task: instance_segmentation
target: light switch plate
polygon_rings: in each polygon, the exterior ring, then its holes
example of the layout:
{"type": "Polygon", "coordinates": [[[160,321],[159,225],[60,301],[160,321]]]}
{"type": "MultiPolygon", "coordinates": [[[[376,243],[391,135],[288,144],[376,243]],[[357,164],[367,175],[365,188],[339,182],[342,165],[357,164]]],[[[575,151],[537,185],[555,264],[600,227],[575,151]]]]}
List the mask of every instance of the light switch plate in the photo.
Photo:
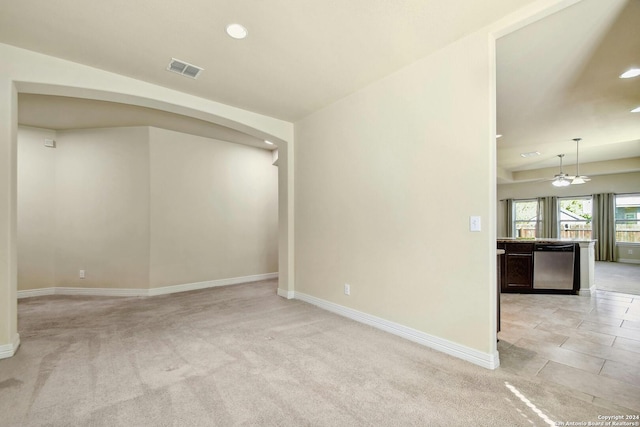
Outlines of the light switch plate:
{"type": "Polygon", "coordinates": [[[479,216],[470,216],[469,227],[470,231],[474,232],[478,232],[481,231],[481,217],[479,216]]]}

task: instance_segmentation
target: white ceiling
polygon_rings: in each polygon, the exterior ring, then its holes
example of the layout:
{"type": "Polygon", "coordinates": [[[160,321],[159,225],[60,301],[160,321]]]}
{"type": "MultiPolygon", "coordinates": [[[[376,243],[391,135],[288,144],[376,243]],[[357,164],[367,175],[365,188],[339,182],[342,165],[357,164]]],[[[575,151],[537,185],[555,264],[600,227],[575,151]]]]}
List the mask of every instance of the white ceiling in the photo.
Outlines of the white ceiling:
{"type": "MultiPolygon", "coordinates": [[[[188,3],[144,0],[133,1],[33,0],[0,2],[0,41],[122,74],[292,122],[341,98],[528,3],[533,0],[354,0],[346,1],[276,0],[192,0],[188,3]],[[165,70],[172,56],[206,69],[196,81],[165,70]],[[226,24],[237,21],[249,29],[249,38],[241,41],[230,39],[224,32],[226,24]]],[[[640,66],[640,0],[585,0],[497,40],[498,131],[504,135],[497,143],[500,182],[527,180],[550,174],[549,166],[558,166],[557,154],[566,153],[565,165],[575,164],[575,137],[582,137],[580,163],[635,157],[640,171],[640,114],[629,113],[630,109],[640,105],[640,79],[620,80],[617,76],[631,66],[640,66]],[[541,151],[540,157],[523,159],[520,152],[541,151]]],[[[142,125],[152,125],[262,147],[263,142],[230,129],[179,116],[119,104],[21,94],[19,120],[23,124],[54,129],[142,125]]],[[[616,161],[600,163],[596,173],[617,173],[616,161]]]]}
{"type": "MultiPolygon", "coordinates": [[[[580,163],[599,162],[640,156],[640,114],[629,111],[640,105],[640,78],[622,80],[618,76],[633,66],[640,68],[640,0],[584,0],[574,5],[498,40],[497,45],[497,120],[498,132],[504,136],[497,140],[499,166],[509,172],[514,172],[551,167],[559,168],[558,154],[564,154],[565,172],[575,173],[576,153],[576,144],[571,140],[580,136],[580,163]],[[539,151],[540,157],[521,158],[520,153],[539,151]]],[[[617,172],[615,161],[605,172],[617,172]]],[[[514,178],[520,175],[533,179],[535,174],[516,174],[514,178]]],[[[604,173],[593,165],[591,169],[604,173]]]]}
{"type": "Polygon", "coordinates": [[[12,1],[0,1],[0,42],[40,52],[114,72],[288,121],[295,121],[486,25],[533,0],[270,0],[201,0],[177,1],[155,0],[44,0],[12,1]],[[165,71],[172,57],[203,67],[205,71],[196,81],[165,71]],[[249,36],[241,41],[230,39],[224,28],[233,21],[248,28],[249,36]]]}

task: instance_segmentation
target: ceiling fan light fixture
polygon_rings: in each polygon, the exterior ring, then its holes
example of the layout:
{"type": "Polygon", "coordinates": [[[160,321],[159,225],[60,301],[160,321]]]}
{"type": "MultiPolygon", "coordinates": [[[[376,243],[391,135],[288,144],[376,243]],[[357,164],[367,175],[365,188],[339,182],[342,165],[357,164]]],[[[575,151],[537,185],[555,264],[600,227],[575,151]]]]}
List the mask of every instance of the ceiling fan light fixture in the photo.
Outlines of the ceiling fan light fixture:
{"type": "Polygon", "coordinates": [[[552,181],[552,185],[556,187],[564,187],[570,185],[571,181],[568,179],[568,175],[563,172],[562,167],[562,160],[564,156],[564,154],[560,154],[556,156],[560,158],[560,173],[555,175],[553,180],[552,181]]]}
{"type": "Polygon", "coordinates": [[[640,68],[632,68],[630,69],[619,76],[622,79],[632,78],[635,77],[640,76],[640,68]]]}
{"type": "Polygon", "coordinates": [[[573,139],[576,143],[576,174],[572,181],[571,182],[572,185],[576,185],[583,184],[590,180],[589,176],[580,175],[579,170],[579,142],[580,142],[582,138],[575,138],[573,139]]]}
{"type": "Polygon", "coordinates": [[[581,176],[577,176],[571,181],[571,185],[577,185],[586,183],[585,178],[581,176]]]}
{"type": "Polygon", "coordinates": [[[557,176],[557,178],[552,181],[552,185],[556,186],[557,187],[565,187],[570,185],[572,183],[564,176],[557,176]]]}

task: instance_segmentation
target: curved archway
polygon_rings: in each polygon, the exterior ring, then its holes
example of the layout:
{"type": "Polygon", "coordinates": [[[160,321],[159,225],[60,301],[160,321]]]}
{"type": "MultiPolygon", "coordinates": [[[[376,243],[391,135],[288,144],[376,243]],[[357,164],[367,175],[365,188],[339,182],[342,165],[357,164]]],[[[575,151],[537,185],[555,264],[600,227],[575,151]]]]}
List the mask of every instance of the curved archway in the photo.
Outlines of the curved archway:
{"type": "Polygon", "coordinates": [[[0,51],[6,63],[12,66],[0,68],[0,123],[7,124],[0,129],[0,169],[7,172],[0,175],[0,241],[6,250],[0,251],[0,311],[6,314],[0,318],[0,358],[11,357],[19,345],[19,336],[17,332],[17,247],[16,243],[17,225],[16,215],[17,173],[17,103],[18,93],[55,95],[113,102],[151,108],[195,118],[230,128],[263,139],[268,139],[278,144],[279,150],[278,185],[278,237],[279,271],[278,294],[290,298],[293,294],[293,124],[266,116],[112,73],[6,45],[0,45],[0,51]]]}
{"type": "MultiPolygon", "coordinates": [[[[64,86],[41,83],[16,81],[15,86],[18,93],[24,93],[44,95],[53,95],[112,102],[150,108],[194,118],[230,128],[262,139],[267,139],[278,144],[279,148],[287,148],[287,136],[283,134],[281,130],[263,123],[263,127],[259,127],[260,123],[253,120],[241,121],[242,117],[232,118],[228,115],[221,115],[222,111],[217,113],[208,109],[200,109],[193,106],[175,103],[160,99],[156,99],[118,92],[84,88],[80,87],[64,86]]],[[[240,112],[244,110],[234,109],[240,112]]]]}

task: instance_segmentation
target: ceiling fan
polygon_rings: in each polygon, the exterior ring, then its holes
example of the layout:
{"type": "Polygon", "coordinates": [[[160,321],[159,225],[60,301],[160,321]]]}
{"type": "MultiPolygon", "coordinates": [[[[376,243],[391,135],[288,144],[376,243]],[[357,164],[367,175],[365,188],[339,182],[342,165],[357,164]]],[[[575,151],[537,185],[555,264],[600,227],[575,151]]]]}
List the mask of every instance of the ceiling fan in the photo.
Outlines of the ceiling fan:
{"type": "Polygon", "coordinates": [[[588,176],[582,175],[580,175],[579,170],[579,159],[578,154],[579,150],[578,145],[581,140],[581,138],[575,138],[573,139],[576,143],[576,176],[572,179],[571,183],[572,185],[579,184],[583,184],[591,180],[588,176]]]}
{"type": "Polygon", "coordinates": [[[556,155],[560,158],[560,173],[555,175],[552,181],[552,185],[558,187],[562,187],[569,186],[574,178],[573,176],[570,176],[563,172],[562,167],[562,160],[565,155],[563,154],[556,155]]]}
{"type": "Polygon", "coordinates": [[[558,156],[560,159],[560,173],[555,175],[552,181],[552,185],[559,187],[566,187],[564,186],[583,184],[591,180],[588,176],[584,175],[580,175],[579,170],[578,144],[581,139],[582,138],[576,138],[572,139],[576,142],[576,175],[574,176],[569,175],[563,172],[562,168],[563,164],[563,160],[564,154],[559,154],[558,156]]]}

